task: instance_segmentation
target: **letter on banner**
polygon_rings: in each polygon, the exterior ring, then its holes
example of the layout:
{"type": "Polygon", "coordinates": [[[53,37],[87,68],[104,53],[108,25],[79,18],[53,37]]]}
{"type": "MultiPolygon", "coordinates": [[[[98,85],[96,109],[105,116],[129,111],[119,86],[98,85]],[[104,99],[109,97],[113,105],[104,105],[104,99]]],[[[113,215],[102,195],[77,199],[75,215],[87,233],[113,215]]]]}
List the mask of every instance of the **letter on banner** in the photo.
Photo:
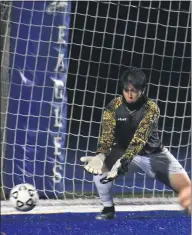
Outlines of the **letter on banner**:
{"type": "Polygon", "coordinates": [[[7,154],[4,160],[3,179],[7,196],[10,190],[14,185],[26,182],[35,185],[38,190],[41,197],[57,197],[65,191],[64,171],[66,124],[67,108],[66,83],[67,79],[68,55],[68,43],[70,20],[71,2],[65,1],[12,1],[11,42],[11,48],[10,59],[10,65],[13,66],[12,71],[12,77],[10,89],[10,95],[7,122],[7,154]],[[25,77],[25,83],[22,81],[25,77]]]}

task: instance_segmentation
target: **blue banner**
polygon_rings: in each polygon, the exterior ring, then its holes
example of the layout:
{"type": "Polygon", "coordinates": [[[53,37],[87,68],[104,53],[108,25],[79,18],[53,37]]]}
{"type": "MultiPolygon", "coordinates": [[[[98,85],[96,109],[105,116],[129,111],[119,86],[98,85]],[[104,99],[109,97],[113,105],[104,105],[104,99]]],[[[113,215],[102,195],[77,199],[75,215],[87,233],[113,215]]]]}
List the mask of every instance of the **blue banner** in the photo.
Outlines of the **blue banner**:
{"type": "Polygon", "coordinates": [[[12,1],[11,26],[10,81],[11,82],[7,121],[6,155],[3,164],[3,177],[6,195],[8,194],[11,188],[15,185],[25,182],[35,185],[38,190],[41,197],[57,197],[65,190],[64,179],[65,142],[66,130],[67,101],[66,86],[68,66],[68,44],[70,21],[71,2],[66,1],[12,1]]]}

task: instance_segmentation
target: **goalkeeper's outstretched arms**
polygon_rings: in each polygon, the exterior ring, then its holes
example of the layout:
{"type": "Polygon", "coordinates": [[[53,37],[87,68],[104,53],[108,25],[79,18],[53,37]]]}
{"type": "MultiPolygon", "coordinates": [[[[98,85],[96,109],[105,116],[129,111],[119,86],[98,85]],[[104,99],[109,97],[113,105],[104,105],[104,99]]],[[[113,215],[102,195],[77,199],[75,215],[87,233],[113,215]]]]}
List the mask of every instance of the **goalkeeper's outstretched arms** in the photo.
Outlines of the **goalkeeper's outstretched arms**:
{"type": "Polygon", "coordinates": [[[88,172],[94,174],[103,174],[104,171],[106,171],[104,162],[106,158],[106,157],[110,152],[114,139],[114,135],[116,124],[116,114],[115,112],[118,107],[121,103],[121,101],[120,96],[119,98],[112,100],[107,106],[104,111],[102,123],[102,133],[99,139],[98,147],[97,149],[96,156],[94,157],[81,157],[81,161],[85,163],[84,169],[88,172]]]}
{"type": "Polygon", "coordinates": [[[157,125],[160,114],[159,108],[158,108],[157,104],[150,100],[149,99],[146,105],[147,107],[145,114],[143,118],[140,122],[129,145],[124,154],[120,159],[118,159],[107,176],[102,179],[101,178],[101,183],[105,184],[115,179],[119,175],[124,174],[124,173],[127,169],[127,167],[135,156],[142,151],[143,148],[146,144],[153,128],[157,125]]]}

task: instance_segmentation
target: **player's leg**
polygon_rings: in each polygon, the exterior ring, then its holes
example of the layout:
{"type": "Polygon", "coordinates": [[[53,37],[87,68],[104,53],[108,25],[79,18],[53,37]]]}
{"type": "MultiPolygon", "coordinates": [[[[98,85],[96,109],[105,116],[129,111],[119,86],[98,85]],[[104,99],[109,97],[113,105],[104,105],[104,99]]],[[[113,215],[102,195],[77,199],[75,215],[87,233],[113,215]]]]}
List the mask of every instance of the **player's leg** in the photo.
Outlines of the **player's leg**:
{"type": "Polygon", "coordinates": [[[179,202],[182,207],[189,213],[191,214],[192,210],[192,202],[191,191],[192,191],[191,187],[185,187],[179,194],[179,202]]]}
{"type": "Polygon", "coordinates": [[[154,177],[160,181],[174,190],[175,192],[180,193],[184,188],[192,186],[189,178],[185,170],[184,169],[175,157],[165,148],[163,152],[156,154],[152,154],[149,156],[136,156],[134,159],[139,167],[150,176],[154,177]]]}
{"type": "Polygon", "coordinates": [[[107,174],[107,172],[106,172],[102,175],[97,175],[93,176],[93,179],[95,184],[100,198],[103,205],[103,209],[101,213],[102,214],[97,215],[96,218],[97,219],[101,220],[102,219],[111,219],[115,217],[115,210],[113,201],[112,186],[112,184],[114,183],[110,182],[106,184],[101,184],[100,179],[106,176],[107,174]]]}
{"type": "Polygon", "coordinates": [[[182,204],[180,200],[180,205],[183,206],[188,213],[191,213],[191,201],[190,192],[189,194],[191,187],[191,182],[187,173],[185,170],[174,156],[166,149],[161,154],[154,157],[152,161],[152,167],[156,172],[156,178],[161,181],[166,185],[170,186],[177,194],[178,192],[180,199],[182,194],[185,199],[183,200],[187,203],[186,204],[182,204]]]}
{"type": "Polygon", "coordinates": [[[156,172],[154,173],[156,178],[172,188],[175,192],[180,193],[184,188],[189,187],[191,186],[191,182],[185,170],[176,158],[165,148],[164,151],[159,154],[155,154],[155,155],[151,157],[151,163],[152,171],[156,172]]]}
{"type": "Polygon", "coordinates": [[[110,219],[115,218],[115,210],[113,200],[112,187],[113,183],[111,182],[110,182],[106,184],[102,184],[100,181],[100,179],[106,176],[108,172],[112,167],[113,165],[120,156],[121,155],[121,151],[116,148],[113,148],[111,152],[107,157],[105,161],[105,164],[103,170],[103,175],[95,175],[93,178],[95,184],[100,198],[103,205],[103,209],[101,213],[97,217],[96,215],[96,219],[102,220],[105,219],[110,219]]]}
{"type": "MultiPolygon", "coordinates": [[[[113,183],[111,182],[110,182],[106,184],[102,184],[100,181],[100,179],[104,177],[112,167],[115,162],[121,157],[124,152],[118,148],[113,148],[110,154],[107,158],[105,162],[105,167],[103,170],[103,175],[97,175],[93,177],[98,193],[103,205],[103,209],[101,213],[97,217],[96,215],[96,219],[101,219],[99,220],[107,219],[111,219],[115,217],[115,209],[113,199],[112,187],[113,183]]],[[[134,165],[133,163],[130,171],[129,169],[129,173],[132,169],[133,172],[135,170],[134,165]]]]}

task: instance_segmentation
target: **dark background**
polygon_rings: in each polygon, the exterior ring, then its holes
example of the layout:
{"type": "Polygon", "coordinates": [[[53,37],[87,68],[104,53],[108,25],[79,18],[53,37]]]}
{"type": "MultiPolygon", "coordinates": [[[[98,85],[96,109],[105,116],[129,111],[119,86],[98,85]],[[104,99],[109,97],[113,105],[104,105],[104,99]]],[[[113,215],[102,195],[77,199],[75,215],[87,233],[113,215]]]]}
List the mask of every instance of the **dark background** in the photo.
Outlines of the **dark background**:
{"type": "MultiPolygon", "coordinates": [[[[190,1],[164,2],[147,2],[125,1],[113,2],[95,1],[81,2],[72,2],[71,38],[70,41],[68,83],[67,82],[69,107],[68,112],[68,138],[66,143],[68,150],[67,158],[70,164],[77,164],[79,157],[88,154],[94,154],[97,146],[97,142],[101,126],[101,122],[103,107],[121,92],[118,88],[119,78],[123,71],[130,65],[142,68],[148,77],[149,88],[147,92],[150,97],[158,103],[161,111],[161,116],[159,122],[159,132],[164,144],[169,148],[190,173],[190,148],[191,142],[190,138],[191,126],[191,79],[190,75],[191,67],[191,34],[190,1]]],[[[79,176],[77,165],[75,170],[71,169],[74,175],[78,175],[77,179],[85,176],[79,176]]]]}

